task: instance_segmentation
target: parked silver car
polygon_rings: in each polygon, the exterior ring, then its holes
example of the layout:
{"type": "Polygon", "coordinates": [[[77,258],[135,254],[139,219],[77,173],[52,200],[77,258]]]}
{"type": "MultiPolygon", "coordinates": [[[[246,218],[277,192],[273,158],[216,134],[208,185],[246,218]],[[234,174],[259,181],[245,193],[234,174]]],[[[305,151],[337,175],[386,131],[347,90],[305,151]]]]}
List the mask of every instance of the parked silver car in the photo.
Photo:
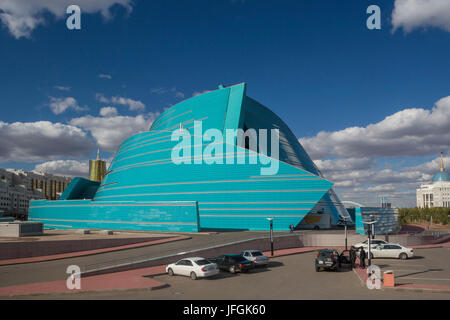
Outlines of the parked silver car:
{"type": "Polygon", "coordinates": [[[261,251],[257,250],[246,250],[242,252],[241,251],[241,255],[245,257],[248,260],[254,262],[255,266],[267,266],[269,261],[268,257],[264,255],[261,251]]]}

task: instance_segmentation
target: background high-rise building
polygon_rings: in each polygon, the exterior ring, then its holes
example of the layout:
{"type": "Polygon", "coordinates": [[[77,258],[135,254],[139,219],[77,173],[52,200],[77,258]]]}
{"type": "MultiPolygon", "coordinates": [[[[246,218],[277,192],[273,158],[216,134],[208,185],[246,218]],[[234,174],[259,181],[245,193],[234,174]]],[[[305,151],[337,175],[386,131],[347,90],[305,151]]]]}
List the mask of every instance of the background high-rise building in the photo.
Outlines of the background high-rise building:
{"type": "Polygon", "coordinates": [[[67,177],[57,176],[51,174],[35,172],[27,172],[23,170],[5,169],[0,169],[0,211],[4,211],[7,215],[25,219],[28,213],[29,201],[35,199],[57,200],[72,179],[67,177]]]}
{"type": "Polygon", "coordinates": [[[106,170],[106,162],[100,159],[100,157],[99,148],[97,151],[97,156],[96,160],[89,160],[89,178],[91,181],[95,181],[100,182],[102,181],[104,176],[105,176],[106,170]]]}
{"type": "Polygon", "coordinates": [[[450,175],[445,172],[443,157],[443,153],[441,151],[441,164],[440,171],[433,178],[431,182],[426,184],[422,184],[417,190],[417,208],[423,208],[441,207],[450,208],[450,175]]]}

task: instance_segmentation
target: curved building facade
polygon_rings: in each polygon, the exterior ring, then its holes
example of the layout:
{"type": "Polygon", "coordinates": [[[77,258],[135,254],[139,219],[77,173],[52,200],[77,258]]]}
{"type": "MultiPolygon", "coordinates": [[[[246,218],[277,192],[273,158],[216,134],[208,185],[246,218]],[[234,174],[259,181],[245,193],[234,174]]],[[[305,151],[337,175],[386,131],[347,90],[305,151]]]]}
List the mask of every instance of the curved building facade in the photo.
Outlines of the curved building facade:
{"type": "Polygon", "coordinates": [[[134,135],[121,144],[101,184],[80,178],[74,179],[59,201],[33,201],[30,206],[30,220],[43,222],[47,227],[60,228],[95,228],[176,231],[195,231],[212,229],[267,230],[269,225],[268,218],[274,218],[274,230],[289,230],[290,225],[296,226],[309,212],[320,207],[330,210],[335,220],[348,212],[340,210],[340,201],[331,189],[332,183],[323,178],[308,155],[285,123],[269,109],[246,95],[246,85],[243,83],[202,94],[181,102],[162,113],[154,122],[149,131],[134,135]],[[263,151],[260,135],[256,144],[249,143],[245,137],[230,135],[230,139],[218,140],[218,136],[228,137],[229,132],[239,130],[246,131],[251,128],[258,132],[267,129],[267,140],[271,142],[275,131],[279,137],[278,156],[270,143],[263,151]],[[262,173],[269,168],[276,168],[276,172],[262,173]]]}

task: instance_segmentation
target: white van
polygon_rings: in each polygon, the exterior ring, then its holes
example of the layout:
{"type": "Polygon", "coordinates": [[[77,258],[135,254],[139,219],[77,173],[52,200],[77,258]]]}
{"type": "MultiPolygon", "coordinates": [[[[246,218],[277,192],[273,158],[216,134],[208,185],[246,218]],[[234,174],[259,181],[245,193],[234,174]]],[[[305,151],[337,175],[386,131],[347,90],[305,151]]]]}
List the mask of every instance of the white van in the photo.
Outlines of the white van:
{"type": "Polygon", "coordinates": [[[331,215],[327,213],[314,213],[310,212],[309,214],[304,217],[297,227],[299,229],[312,229],[316,230],[323,229],[330,229],[331,227],[331,215]]]}

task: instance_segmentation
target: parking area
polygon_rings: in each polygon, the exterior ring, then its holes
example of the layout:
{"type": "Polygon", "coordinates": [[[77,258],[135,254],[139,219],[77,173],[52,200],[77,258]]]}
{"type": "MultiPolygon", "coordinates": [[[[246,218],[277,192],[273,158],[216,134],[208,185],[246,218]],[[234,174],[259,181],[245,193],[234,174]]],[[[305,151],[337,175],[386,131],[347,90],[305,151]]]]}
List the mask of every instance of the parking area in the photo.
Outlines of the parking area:
{"type": "MultiPolygon", "coordinates": [[[[25,296],[15,297],[15,299],[150,299],[200,299],[204,300],[215,299],[223,300],[268,299],[280,299],[284,300],[295,299],[446,299],[450,299],[450,293],[443,293],[369,289],[363,285],[356,274],[351,269],[343,269],[337,272],[329,271],[316,272],[314,266],[315,252],[305,253],[275,258],[271,260],[268,268],[259,268],[243,274],[233,274],[222,272],[218,275],[211,278],[192,280],[188,277],[181,276],[157,275],[151,278],[169,285],[165,288],[151,291],[146,289],[119,291],[91,292],[83,292],[72,294],[55,294],[40,296],[25,296]]],[[[401,261],[397,260],[382,262],[387,266],[380,265],[384,268],[400,262],[413,265],[417,261],[425,261],[426,258],[414,260],[401,261]]],[[[441,248],[434,252],[430,251],[423,253],[421,249],[417,256],[429,255],[438,257],[449,253],[441,248]]],[[[398,264],[403,268],[396,271],[405,270],[402,264],[398,264]]]]}
{"type": "Polygon", "coordinates": [[[445,285],[450,286],[450,247],[445,247],[443,248],[437,248],[415,249],[415,255],[413,258],[405,260],[393,259],[373,259],[372,264],[378,265],[383,272],[387,270],[393,270],[395,275],[395,280],[396,284],[412,284],[435,285],[445,285]]]}

